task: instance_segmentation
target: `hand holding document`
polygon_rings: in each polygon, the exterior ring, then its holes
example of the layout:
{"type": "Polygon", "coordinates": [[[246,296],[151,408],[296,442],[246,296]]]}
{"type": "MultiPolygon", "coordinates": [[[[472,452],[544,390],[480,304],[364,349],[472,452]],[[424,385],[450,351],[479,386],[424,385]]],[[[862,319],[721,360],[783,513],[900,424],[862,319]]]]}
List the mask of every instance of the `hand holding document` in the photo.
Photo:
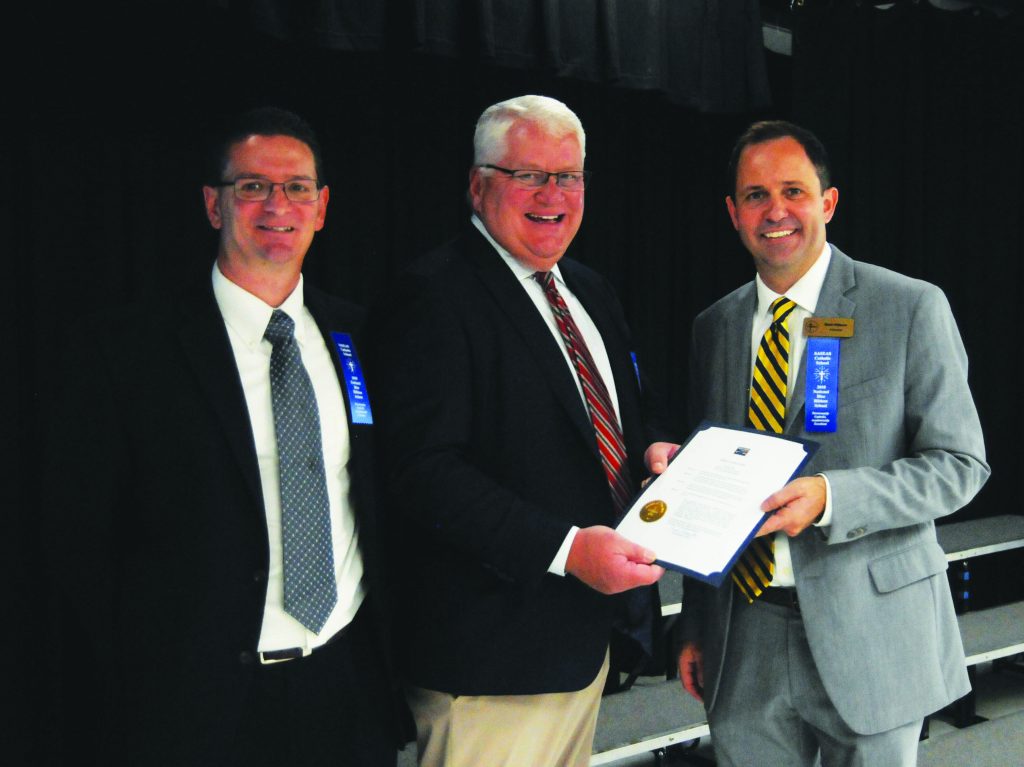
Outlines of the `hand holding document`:
{"type": "Polygon", "coordinates": [[[661,475],[648,485],[616,528],[622,536],[657,552],[657,563],[719,585],[737,557],[767,517],[760,509],[761,503],[790,479],[816,451],[817,443],[752,430],[705,423],[694,432],[661,475]]]}

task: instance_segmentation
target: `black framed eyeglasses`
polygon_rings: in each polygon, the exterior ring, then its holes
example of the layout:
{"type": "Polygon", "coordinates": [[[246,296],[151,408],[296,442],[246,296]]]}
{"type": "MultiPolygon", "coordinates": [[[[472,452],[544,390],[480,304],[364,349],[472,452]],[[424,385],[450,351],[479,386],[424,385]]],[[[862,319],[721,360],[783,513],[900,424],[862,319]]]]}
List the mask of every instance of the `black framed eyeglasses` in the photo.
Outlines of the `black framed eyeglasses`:
{"type": "Polygon", "coordinates": [[[280,186],[289,201],[299,203],[308,203],[316,201],[320,194],[321,186],[314,179],[293,179],[285,182],[275,183],[266,179],[250,177],[244,177],[229,181],[222,181],[215,185],[221,187],[232,187],[236,198],[243,201],[265,201],[272,195],[274,188],[280,186]]]}
{"type": "Polygon", "coordinates": [[[507,175],[515,182],[525,187],[536,188],[545,186],[548,182],[549,178],[554,177],[557,185],[564,190],[573,191],[579,191],[584,189],[591,175],[590,170],[551,172],[529,169],[510,169],[490,164],[484,164],[478,167],[496,170],[507,175]]]}

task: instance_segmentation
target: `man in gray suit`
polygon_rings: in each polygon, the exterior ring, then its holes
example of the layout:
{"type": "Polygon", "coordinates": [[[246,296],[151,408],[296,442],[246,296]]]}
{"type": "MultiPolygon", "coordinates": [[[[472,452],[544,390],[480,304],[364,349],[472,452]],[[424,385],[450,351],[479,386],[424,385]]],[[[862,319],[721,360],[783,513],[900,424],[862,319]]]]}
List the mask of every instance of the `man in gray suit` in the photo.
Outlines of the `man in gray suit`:
{"type": "MultiPolygon", "coordinates": [[[[694,322],[691,355],[691,416],[817,440],[821,447],[799,477],[765,500],[762,510],[774,511],[755,539],[759,560],[743,558],[720,589],[687,580],[679,633],[679,669],[684,688],[706,704],[718,765],[750,765],[837,765],[914,765],[923,717],[969,692],[964,655],[933,521],[968,503],[989,476],[980,424],[968,385],[966,354],[945,295],[933,285],[853,260],[826,242],[825,228],[835,212],[839,192],[830,184],[825,149],[810,132],[783,121],[754,124],[735,145],[731,167],[735,192],[725,200],[733,223],[754,259],[757,277],[701,313],[694,322]],[[837,404],[816,414],[817,395],[805,404],[807,385],[838,376],[837,404]],[[821,333],[839,335],[836,367],[819,368],[821,333]],[[805,378],[809,357],[817,377],[805,378]],[[774,304],[783,295],[796,306],[774,304]]],[[[646,457],[653,472],[662,469],[671,447],[663,444],[650,448],[646,457]]]]}

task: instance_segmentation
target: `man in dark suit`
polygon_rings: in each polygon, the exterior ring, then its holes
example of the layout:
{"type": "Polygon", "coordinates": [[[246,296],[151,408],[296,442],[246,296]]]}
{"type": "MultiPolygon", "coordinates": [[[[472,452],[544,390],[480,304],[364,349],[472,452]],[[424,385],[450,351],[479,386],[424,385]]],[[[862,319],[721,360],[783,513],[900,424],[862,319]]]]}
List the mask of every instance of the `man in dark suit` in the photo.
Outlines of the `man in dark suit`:
{"type": "Polygon", "coordinates": [[[261,109],[239,116],[221,136],[204,193],[207,217],[220,236],[213,272],[180,296],[101,316],[83,333],[68,374],[69,393],[55,423],[53,482],[47,491],[54,559],[68,617],[82,627],[82,656],[96,662],[99,753],[81,755],[103,765],[395,765],[400,703],[386,656],[387,632],[373,509],[371,426],[363,391],[350,369],[358,363],[350,336],[361,323],[358,309],[304,285],[300,269],[314,235],[324,224],[329,191],[324,185],[317,140],[302,118],[281,110],[261,109]]]}
{"type": "Polygon", "coordinates": [[[715,303],[695,319],[692,339],[691,400],[693,420],[706,419],[817,440],[821,447],[799,476],[766,500],[761,510],[774,511],[727,583],[718,589],[686,580],[681,621],[680,675],[687,690],[705,702],[718,765],[749,765],[914,765],[922,718],[969,691],[961,642],[933,520],[967,504],[989,476],[980,424],[968,385],[966,354],[946,298],[936,286],[849,258],[825,239],[838,199],[822,144],[808,130],[780,121],[754,124],[737,142],[731,167],[732,192],[726,200],[731,220],[754,260],[757,278],[715,303]],[[835,398],[817,384],[831,380],[837,384],[835,398]]]}
{"type": "Polygon", "coordinates": [[[626,323],[610,285],[587,268],[563,257],[581,223],[585,183],[583,127],[563,103],[546,97],[526,96],[493,105],[480,116],[475,133],[475,160],[468,179],[473,225],[459,238],[415,263],[371,314],[372,380],[381,428],[382,466],[389,488],[388,512],[397,519],[404,608],[404,662],[416,724],[421,765],[568,767],[588,764],[599,701],[607,672],[610,629],[619,598],[608,596],[654,583],[662,573],[650,553],[622,539],[611,528],[642,476],[642,454],[649,441],[626,323]]]}

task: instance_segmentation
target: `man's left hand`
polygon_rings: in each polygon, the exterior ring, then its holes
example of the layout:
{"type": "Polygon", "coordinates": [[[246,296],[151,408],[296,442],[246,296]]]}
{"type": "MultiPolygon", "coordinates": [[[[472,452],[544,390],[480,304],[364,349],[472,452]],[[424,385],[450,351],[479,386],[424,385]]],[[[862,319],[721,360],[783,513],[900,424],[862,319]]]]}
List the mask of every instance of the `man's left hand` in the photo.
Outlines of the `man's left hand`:
{"type": "Polygon", "coordinates": [[[680,444],[665,442],[654,442],[646,450],[644,456],[644,461],[646,469],[653,475],[658,475],[664,472],[673,456],[680,448],[680,444]]]}
{"type": "Polygon", "coordinates": [[[760,507],[763,512],[775,512],[758,531],[758,536],[774,533],[781,530],[791,537],[796,536],[820,518],[825,508],[826,496],[826,480],[820,476],[797,478],[765,500],[760,507]]]}

